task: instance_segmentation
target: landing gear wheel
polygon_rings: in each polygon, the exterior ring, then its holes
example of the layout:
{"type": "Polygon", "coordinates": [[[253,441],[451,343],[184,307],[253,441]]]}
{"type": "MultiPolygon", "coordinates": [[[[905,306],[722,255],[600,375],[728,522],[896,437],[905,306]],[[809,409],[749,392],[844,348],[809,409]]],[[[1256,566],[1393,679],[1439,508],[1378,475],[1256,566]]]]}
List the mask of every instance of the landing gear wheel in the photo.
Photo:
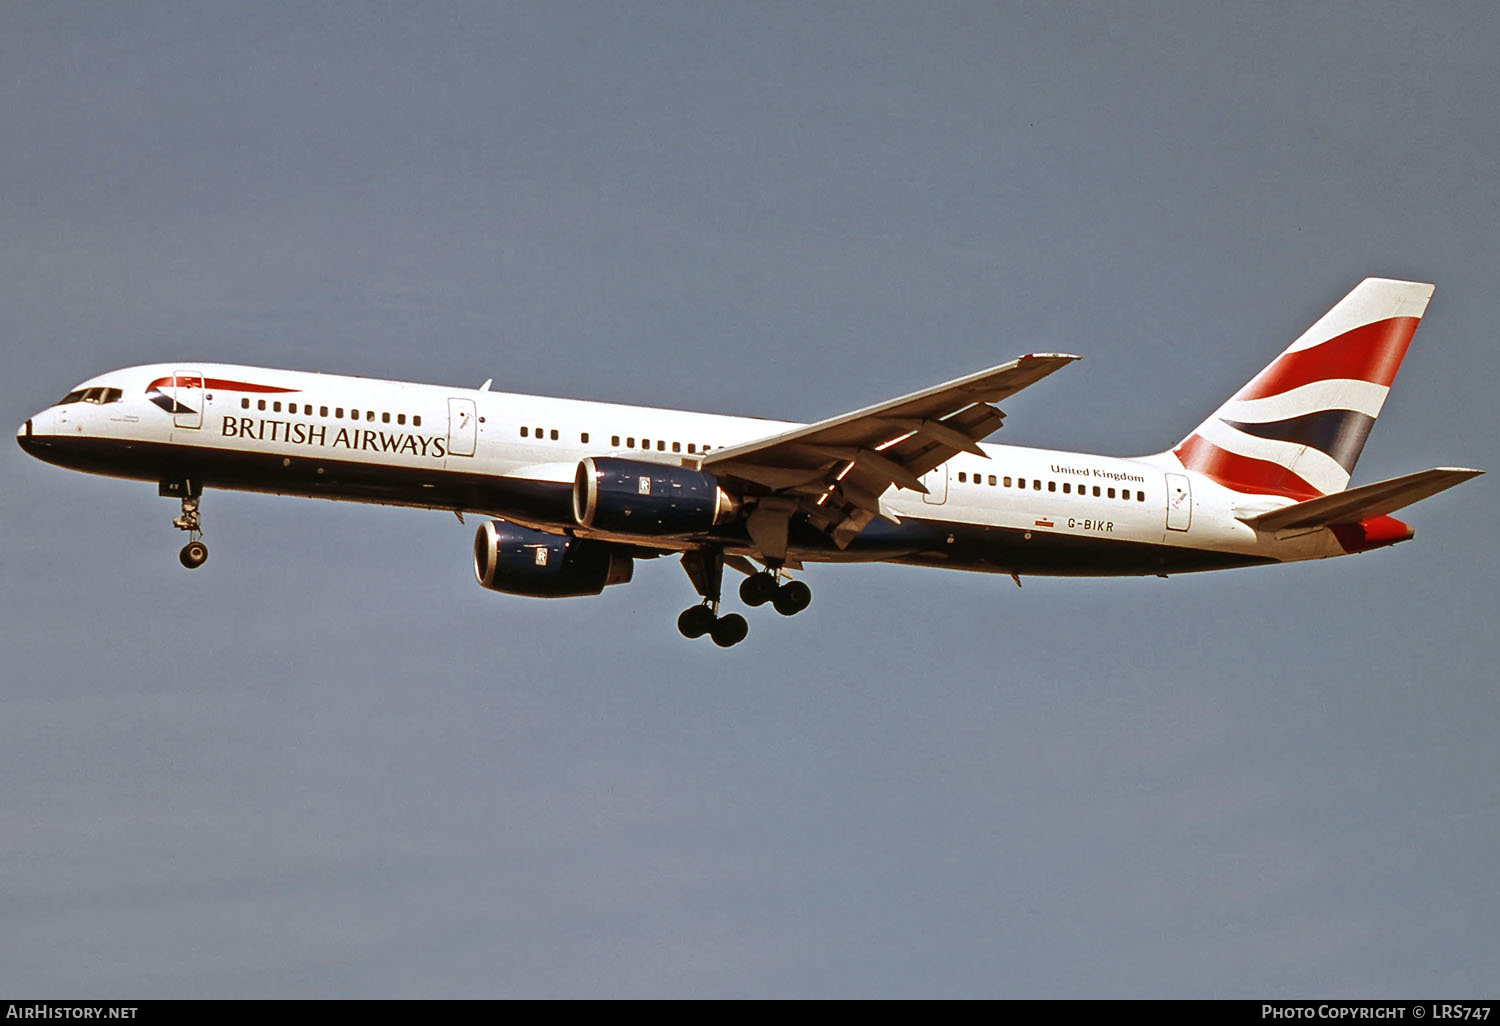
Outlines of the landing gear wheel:
{"type": "Polygon", "coordinates": [[[160,495],[181,495],[181,515],[172,522],[174,527],[188,533],[190,540],[180,551],[179,560],[185,568],[194,569],[202,565],[208,557],[208,549],[200,539],[202,528],[200,504],[201,484],[188,480],[179,482],[167,481],[161,484],[160,495]]]}
{"type": "Polygon", "coordinates": [[[748,623],[742,615],[732,613],[718,619],[714,623],[710,631],[712,639],[716,645],[722,648],[728,648],[744,640],[748,633],[748,623]]]}
{"type": "Polygon", "coordinates": [[[773,600],[777,592],[777,582],[775,576],[769,572],[761,571],[747,577],[741,584],[739,590],[740,597],[746,606],[757,607],[773,600]]]}
{"type": "Polygon", "coordinates": [[[679,616],[677,622],[678,629],[683,636],[690,639],[695,639],[709,633],[715,625],[715,616],[713,611],[708,605],[697,605],[684,610],[679,616]]]}
{"type": "Polygon", "coordinates": [[[810,605],[812,598],[811,589],[802,581],[790,581],[778,588],[772,601],[777,612],[785,616],[791,616],[805,609],[810,605]]]}
{"type": "Polygon", "coordinates": [[[197,539],[186,544],[180,552],[179,559],[183,566],[189,569],[194,569],[202,565],[208,557],[208,551],[206,545],[197,539]]]}

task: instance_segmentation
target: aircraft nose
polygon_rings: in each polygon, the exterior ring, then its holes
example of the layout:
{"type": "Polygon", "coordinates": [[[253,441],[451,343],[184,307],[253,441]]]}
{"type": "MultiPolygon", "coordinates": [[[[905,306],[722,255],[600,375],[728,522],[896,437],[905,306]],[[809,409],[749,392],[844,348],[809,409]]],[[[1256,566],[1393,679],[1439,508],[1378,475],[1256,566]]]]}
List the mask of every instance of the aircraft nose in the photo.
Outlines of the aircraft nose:
{"type": "Polygon", "coordinates": [[[29,418],[17,431],[17,441],[21,448],[29,454],[35,455],[40,446],[33,423],[35,418],[29,418]]]}

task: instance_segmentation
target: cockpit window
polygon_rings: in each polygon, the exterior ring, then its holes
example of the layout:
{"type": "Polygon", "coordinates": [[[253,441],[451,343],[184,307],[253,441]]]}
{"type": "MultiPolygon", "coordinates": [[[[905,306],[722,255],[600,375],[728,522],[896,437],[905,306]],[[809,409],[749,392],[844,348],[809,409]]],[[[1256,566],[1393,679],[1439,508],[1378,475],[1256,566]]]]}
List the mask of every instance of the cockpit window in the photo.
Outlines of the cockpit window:
{"type": "Polygon", "coordinates": [[[93,388],[73,390],[56,404],[65,405],[81,402],[96,404],[106,404],[121,401],[123,394],[120,388],[102,387],[93,387],[93,388]]]}

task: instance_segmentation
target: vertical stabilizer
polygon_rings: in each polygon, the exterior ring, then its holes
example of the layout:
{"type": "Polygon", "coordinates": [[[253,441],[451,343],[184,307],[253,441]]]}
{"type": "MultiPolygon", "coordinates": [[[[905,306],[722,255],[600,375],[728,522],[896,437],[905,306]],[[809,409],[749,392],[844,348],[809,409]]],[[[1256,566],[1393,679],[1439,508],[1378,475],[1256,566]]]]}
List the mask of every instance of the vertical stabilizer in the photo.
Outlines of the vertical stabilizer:
{"type": "Polygon", "coordinates": [[[1236,491],[1304,499],[1344,490],[1433,291],[1431,284],[1370,278],[1363,281],[1270,364],[1172,450],[1184,466],[1236,491]]]}

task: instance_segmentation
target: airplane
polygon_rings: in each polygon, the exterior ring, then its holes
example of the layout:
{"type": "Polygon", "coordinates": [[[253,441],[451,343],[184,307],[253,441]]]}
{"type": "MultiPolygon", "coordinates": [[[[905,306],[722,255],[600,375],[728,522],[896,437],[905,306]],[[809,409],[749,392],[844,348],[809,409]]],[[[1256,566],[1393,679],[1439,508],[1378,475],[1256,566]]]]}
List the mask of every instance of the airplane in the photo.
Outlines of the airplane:
{"type": "Polygon", "coordinates": [[[793,575],[810,563],[888,562],[1010,575],[1157,576],[1323,558],[1368,551],[1412,539],[1413,529],[1389,514],[1483,472],[1445,466],[1349,489],[1351,474],[1435,286],[1369,277],[1171,449],[1134,459],[982,443],[1003,423],[998,404],[1079,358],[1040,352],[866,408],[807,424],[490,391],[491,380],[477,390],[247,366],[180,361],[119,369],[85,381],[19,427],[17,441],[33,457],[78,471],[157,483],[160,495],[181,500],[174,526],[189,535],[179,561],[191,570],[205,563],[201,495],[212,488],[414,507],[484,515],[474,540],[474,576],[487,590],[532,597],[590,596],[631,580],[635,560],[677,555],[701,600],[678,616],[680,633],[730,648],[748,635],[745,617],[721,611],[724,567],[743,573],[742,603],[791,616],[810,606],[812,590],[793,575]]]}

